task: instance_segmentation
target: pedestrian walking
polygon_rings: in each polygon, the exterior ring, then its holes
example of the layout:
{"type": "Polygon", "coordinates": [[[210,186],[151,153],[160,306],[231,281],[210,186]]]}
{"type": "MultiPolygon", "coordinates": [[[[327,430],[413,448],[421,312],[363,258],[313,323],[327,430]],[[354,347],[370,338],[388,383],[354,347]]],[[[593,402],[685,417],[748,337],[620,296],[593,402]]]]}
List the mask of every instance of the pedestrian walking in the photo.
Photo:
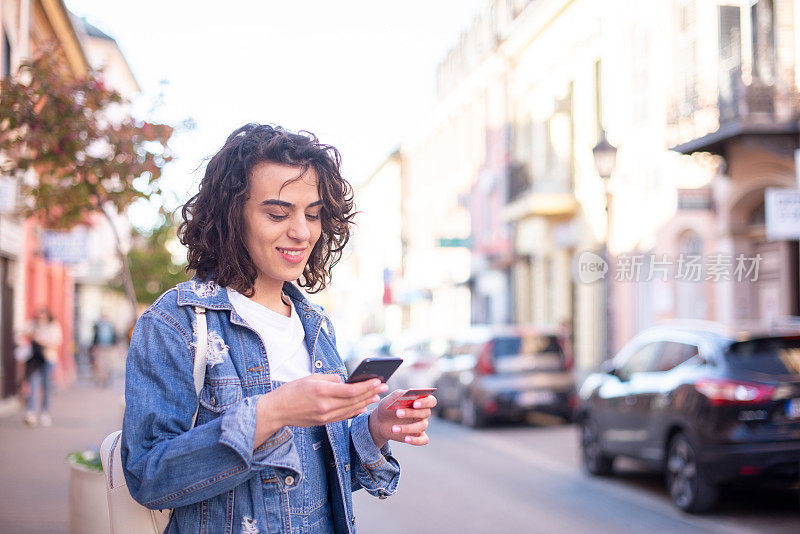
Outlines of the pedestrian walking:
{"type": "Polygon", "coordinates": [[[96,383],[101,387],[108,387],[111,381],[111,370],[116,348],[117,337],[115,328],[104,312],[93,327],[93,337],[92,344],[90,348],[90,355],[96,383]]]}
{"type": "Polygon", "coordinates": [[[573,324],[571,318],[565,318],[560,322],[558,327],[557,338],[563,354],[566,369],[572,369],[574,366],[574,340],[573,324]]]}
{"type": "Polygon", "coordinates": [[[38,423],[46,427],[52,425],[52,418],[50,414],[50,398],[52,391],[52,380],[54,368],[57,364],[62,341],[62,328],[47,308],[41,308],[26,326],[23,335],[30,343],[29,351],[25,360],[25,369],[24,376],[28,384],[27,409],[24,418],[25,423],[33,427],[38,423]],[[37,397],[40,402],[37,409],[37,397]]]}
{"type": "Polygon", "coordinates": [[[324,309],[310,302],[298,287],[313,293],[325,287],[349,237],[353,214],[352,188],[340,175],[340,155],[334,147],[320,143],[312,133],[291,133],[279,127],[251,124],[235,130],[209,162],[198,193],[184,207],[179,237],[188,250],[188,266],[196,277],[166,292],[140,317],[134,329],[127,360],[126,401],[121,453],[127,485],[134,499],[152,509],[173,508],[167,532],[281,532],[304,533],[355,532],[351,492],[361,488],[382,499],[396,492],[401,469],[387,442],[392,440],[418,445],[428,444],[426,429],[435,398],[429,395],[403,411],[386,409],[403,391],[391,392],[372,410],[368,409],[388,387],[376,380],[345,384],[346,370],[336,347],[334,328],[324,309]],[[197,306],[205,310],[208,344],[205,383],[198,401],[192,376],[197,306]]]}

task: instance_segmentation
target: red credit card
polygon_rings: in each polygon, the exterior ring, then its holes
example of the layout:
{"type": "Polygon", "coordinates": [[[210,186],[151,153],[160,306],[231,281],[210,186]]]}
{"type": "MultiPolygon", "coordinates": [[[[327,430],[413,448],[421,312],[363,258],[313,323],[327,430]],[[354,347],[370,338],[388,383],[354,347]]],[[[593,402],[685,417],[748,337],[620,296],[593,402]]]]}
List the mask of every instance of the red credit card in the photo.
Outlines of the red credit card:
{"type": "Polygon", "coordinates": [[[418,399],[423,398],[436,391],[437,388],[424,388],[420,389],[412,389],[408,390],[395,400],[387,409],[393,410],[413,407],[413,403],[418,399]]]}

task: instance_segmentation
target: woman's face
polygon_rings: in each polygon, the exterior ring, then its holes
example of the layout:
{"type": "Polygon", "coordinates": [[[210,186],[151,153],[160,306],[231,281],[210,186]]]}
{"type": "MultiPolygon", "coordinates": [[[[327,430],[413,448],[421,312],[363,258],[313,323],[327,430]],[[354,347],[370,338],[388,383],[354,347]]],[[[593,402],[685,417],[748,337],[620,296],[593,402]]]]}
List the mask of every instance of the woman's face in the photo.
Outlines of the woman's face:
{"type": "Polygon", "coordinates": [[[317,176],[312,167],[301,176],[302,168],[269,162],[265,162],[256,166],[251,173],[249,195],[244,206],[245,244],[257,271],[256,294],[266,291],[279,291],[284,282],[299,279],[315,245],[321,234],[320,212],[323,206],[317,189],[317,176]]]}

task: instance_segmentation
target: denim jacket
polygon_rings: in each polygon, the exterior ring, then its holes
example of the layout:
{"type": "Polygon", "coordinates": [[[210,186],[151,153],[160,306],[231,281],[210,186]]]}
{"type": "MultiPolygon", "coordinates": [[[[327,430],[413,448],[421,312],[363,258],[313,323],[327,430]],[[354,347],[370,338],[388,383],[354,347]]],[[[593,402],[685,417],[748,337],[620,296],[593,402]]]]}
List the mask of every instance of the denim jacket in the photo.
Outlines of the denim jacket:
{"type": "MultiPolygon", "coordinates": [[[[234,310],[223,287],[194,279],[164,293],[136,322],[127,359],[124,423],[121,454],[127,485],[134,499],[150,509],[174,508],[167,532],[172,533],[276,533],[289,531],[287,492],[302,482],[300,460],[291,429],[285,426],[255,449],[256,400],[272,389],[265,347],[259,337],[234,310]],[[194,428],[191,421],[198,403],[193,380],[195,305],[207,309],[208,350],[205,383],[199,397],[199,410],[194,428]]],[[[325,425],[334,460],[328,467],[331,506],[336,533],[356,533],[351,492],[361,488],[382,499],[395,493],[401,471],[387,444],[379,450],[373,442],[368,427],[368,413],[351,419],[325,425]]],[[[346,379],[346,371],[335,347],[335,336],[330,321],[321,308],[309,302],[294,284],[286,283],[283,290],[292,300],[303,324],[314,373],[335,373],[346,379]]]]}

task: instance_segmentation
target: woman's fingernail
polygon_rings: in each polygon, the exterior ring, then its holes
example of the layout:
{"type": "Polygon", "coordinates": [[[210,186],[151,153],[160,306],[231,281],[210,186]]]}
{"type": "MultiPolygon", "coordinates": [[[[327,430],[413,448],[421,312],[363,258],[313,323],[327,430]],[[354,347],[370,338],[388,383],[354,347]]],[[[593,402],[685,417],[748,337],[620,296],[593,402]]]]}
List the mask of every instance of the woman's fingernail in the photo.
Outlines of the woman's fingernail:
{"type": "Polygon", "coordinates": [[[388,391],[388,385],[384,384],[380,387],[380,392],[384,392],[388,391]]]}
{"type": "Polygon", "coordinates": [[[380,397],[377,395],[375,395],[372,400],[373,404],[374,402],[378,402],[380,401],[380,397]]]}
{"type": "Polygon", "coordinates": [[[398,418],[399,417],[404,417],[405,415],[405,410],[400,409],[402,410],[397,410],[396,414],[398,418]]]}
{"type": "Polygon", "coordinates": [[[419,401],[415,401],[417,402],[414,402],[413,407],[416,408],[420,408],[421,404],[419,401]]]}
{"type": "Polygon", "coordinates": [[[410,443],[412,438],[410,437],[412,436],[406,436],[404,439],[405,442],[410,443]]]}
{"type": "Polygon", "coordinates": [[[381,385],[382,382],[381,381],[376,379],[377,380],[374,380],[372,384],[374,386],[372,387],[377,387],[381,385]]]}
{"type": "Polygon", "coordinates": [[[395,433],[399,433],[400,431],[401,430],[399,425],[395,425],[392,427],[392,431],[395,433]]]}

